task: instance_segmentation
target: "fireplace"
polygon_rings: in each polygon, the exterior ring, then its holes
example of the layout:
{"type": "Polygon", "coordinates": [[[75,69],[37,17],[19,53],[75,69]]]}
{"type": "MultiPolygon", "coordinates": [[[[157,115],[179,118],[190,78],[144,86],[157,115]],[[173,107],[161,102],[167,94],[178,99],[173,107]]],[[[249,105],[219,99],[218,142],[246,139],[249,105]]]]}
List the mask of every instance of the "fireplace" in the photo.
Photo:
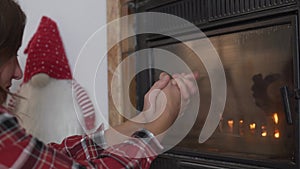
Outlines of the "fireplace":
{"type": "MultiPolygon", "coordinates": [[[[151,0],[143,1],[135,0],[135,12],[162,12],[176,15],[186,19],[198,26],[208,37],[218,53],[223,65],[227,83],[227,92],[225,108],[218,126],[211,137],[205,143],[199,143],[198,138],[206,119],[210,104],[211,88],[207,72],[200,59],[185,45],[171,38],[160,35],[149,34],[138,36],[138,42],[137,50],[145,48],[160,48],[175,53],[193,70],[200,72],[200,79],[197,81],[201,98],[200,108],[196,122],[190,132],[177,146],[158,157],[153,164],[151,168],[278,168],[282,169],[293,168],[299,168],[299,98],[298,94],[300,82],[299,68],[298,1],[292,0],[167,0],[159,1],[151,0]]],[[[137,108],[142,110],[143,96],[159,75],[160,70],[148,70],[139,74],[136,79],[138,84],[144,84],[144,88],[137,88],[137,108]]],[[[192,45],[201,40],[187,28],[181,27],[181,36],[186,36],[186,42],[192,45]]],[[[155,65],[155,59],[137,60],[137,64],[144,64],[155,65]]],[[[142,21],[137,20],[137,30],[142,21]]],[[[173,24],[169,29],[176,29],[173,24]]],[[[150,52],[149,57],[153,57],[150,52]]]]}

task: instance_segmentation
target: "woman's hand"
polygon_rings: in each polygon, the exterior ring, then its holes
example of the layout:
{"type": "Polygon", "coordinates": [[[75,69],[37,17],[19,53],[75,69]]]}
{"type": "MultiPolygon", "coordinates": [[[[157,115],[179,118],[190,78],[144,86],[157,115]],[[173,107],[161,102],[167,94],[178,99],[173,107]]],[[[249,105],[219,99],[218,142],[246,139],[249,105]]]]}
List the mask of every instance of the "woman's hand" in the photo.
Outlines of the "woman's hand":
{"type": "Polygon", "coordinates": [[[200,77],[199,76],[197,72],[193,72],[195,73],[185,74],[186,73],[176,74],[172,75],[173,79],[172,80],[172,84],[177,84],[180,90],[181,96],[181,107],[180,114],[178,115],[182,116],[187,106],[190,102],[190,98],[198,92],[198,87],[196,83],[196,79],[200,77]]]}
{"type": "Polygon", "coordinates": [[[156,81],[149,91],[148,91],[144,97],[144,102],[143,111],[140,113],[143,118],[142,122],[144,123],[148,123],[153,121],[160,116],[164,109],[166,99],[163,99],[164,95],[162,91],[166,86],[170,84],[170,79],[171,79],[169,75],[163,72],[164,73],[161,73],[158,81],[156,81]],[[161,101],[157,102],[157,100],[158,99],[161,101]]]}
{"type": "Polygon", "coordinates": [[[144,108],[142,112],[138,115],[122,124],[114,127],[115,130],[111,130],[111,128],[105,131],[105,136],[107,140],[111,140],[108,143],[111,145],[117,144],[121,142],[127,138],[121,135],[120,133],[129,137],[136,131],[142,128],[144,128],[150,131],[156,136],[166,131],[173,123],[176,119],[182,112],[187,105],[191,97],[198,91],[194,78],[198,76],[195,74],[174,74],[172,80],[169,75],[165,73],[160,73],[160,79],[150,89],[145,96],[144,103],[144,108]]]}
{"type": "Polygon", "coordinates": [[[166,85],[165,82],[157,81],[166,86],[160,91],[156,91],[158,84],[155,84],[145,96],[145,106],[144,111],[141,113],[144,114],[146,120],[151,120],[145,124],[145,128],[151,131],[155,135],[159,134],[167,130],[171,126],[178,116],[178,115],[182,115],[184,110],[188,104],[191,98],[198,90],[197,85],[195,80],[198,76],[198,73],[188,74],[175,74],[172,76],[173,78],[170,82],[169,77],[170,76],[164,73],[160,77],[160,79],[168,79],[168,84],[166,85]]]}

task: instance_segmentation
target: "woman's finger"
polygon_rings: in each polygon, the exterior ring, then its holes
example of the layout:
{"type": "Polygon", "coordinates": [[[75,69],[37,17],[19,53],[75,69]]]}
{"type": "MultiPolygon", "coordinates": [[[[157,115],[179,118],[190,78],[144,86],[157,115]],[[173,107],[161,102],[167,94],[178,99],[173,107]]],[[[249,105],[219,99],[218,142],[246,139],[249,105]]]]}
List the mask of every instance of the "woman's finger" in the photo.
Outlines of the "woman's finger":
{"type": "Polygon", "coordinates": [[[186,74],[184,77],[184,74],[183,74],[178,75],[177,73],[176,77],[182,79],[182,80],[185,84],[186,85],[189,92],[189,95],[194,95],[198,90],[195,79],[194,78],[190,79],[187,78],[187,76],[193,76],[193,74],[186,74]]]}
{"type": "Polygon", "coordinates": [[[184,83],[184,79],[180,77],[176,78],[175,79],[175,80],[180,90],[182,96],[184,100],[188,99],[190,95],[188,88],[185,82],[184,83]]]}
{"type": "Polygon", "coordinates": [[[163,73],[160,73],[159,79],[163,79],[165,76],[170,77],[166,72],[161,72],[163,73]]]}
{"type": "Polygon", "coordinates": [[[157,89],[162,89],[167,86],[167,85],[170,80],[170,76],[167,74],[163,72],[163,73],[160,74],[160,79],[154,83],[154,84],[151,88],[150,90],[157,89]]]}
{"type": "Polygon", "coordinates": [[[178,74],[180,73],[176,73],[172,75],[172,79],[173,77],[172,82],[173,85],[177,85],[177,83],[175,79],[178,78],[183,78],[183,74],[185,73],[178,74]]]}
{"type": "Polygon", "coordinates": [[[176,73],[172,75],[172,79],[173,77],[174,79],[180,77],[181,77],[179,73],[176,73]]]}
{"type": "Polygon", "coordinates": [[[195,80],[199,78],[199,73],[196,71],[192,73],[187,73],[189,74],[185,73],[180,73],[182,74],[176,73],[172,75],[173,78],[182,77],[186,78],[190,80],[195,80]]]}
{"type": "Polygon", "coordinates": [[[192,79],[182,78],[184,82],[187,86],[190,94],[193,95],[198,91],[197,83],[196,83],[195,79],[192,79]]]}

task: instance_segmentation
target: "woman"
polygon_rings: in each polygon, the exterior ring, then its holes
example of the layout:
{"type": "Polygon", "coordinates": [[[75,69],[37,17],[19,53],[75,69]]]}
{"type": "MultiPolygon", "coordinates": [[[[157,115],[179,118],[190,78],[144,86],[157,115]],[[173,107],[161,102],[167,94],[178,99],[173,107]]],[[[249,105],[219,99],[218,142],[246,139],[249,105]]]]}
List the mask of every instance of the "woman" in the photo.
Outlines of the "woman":
{"type": "MultiPolygon", "coordinates": [[[[24,129],[19,125],[17,120],[5,107],[0,106],[0,168],[115,168],[148,168],[154,157],[161,148],[160,144],[153,135],[157,135],[165,131],[176,119],[180,109],[180,95],[182,94],[187,100],[196,86],[190,82],[190,75],[178,75],[174,76],[176,80],[171,81],[169,76],[163,73],[160,78],[145,96],[144,111],[134,118],[142,123],[133,122],[129,120],[113,130],[109,129],[105,131],[101,130],[93,135],[89,136],[72,136],[67,138],[60,144],[52,144],[46,145],[34,137],[26,133],[24,129]],[[164,97],[168,100],[166,107],[161,115],[155,120],[151,120],[162,106],[161,103],[164,97]],[[126,138],[115,138],[115,130],[124,134],[131,137],[128,141],[123,142],[126,138]],[[162,89],[163,93],[159,91],[162,89]]],[[[22,72],[16,54],[21,45],[23,32],[26,18],[19,5],[12,0],[0,0],[0,100],[1,106],[5,101],[7,96],[13,79],[17,80],[22,78],[22,72]]]]}

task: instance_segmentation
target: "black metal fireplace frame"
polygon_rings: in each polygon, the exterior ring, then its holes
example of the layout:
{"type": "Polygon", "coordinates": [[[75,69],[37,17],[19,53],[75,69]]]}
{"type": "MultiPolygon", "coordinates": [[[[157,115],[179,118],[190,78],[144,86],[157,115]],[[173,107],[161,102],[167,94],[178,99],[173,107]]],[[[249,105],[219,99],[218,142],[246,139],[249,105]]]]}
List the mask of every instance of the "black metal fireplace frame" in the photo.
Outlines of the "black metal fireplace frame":
{"type": "MultiPolygon", "coordinates": [[[[186,19],[198,26],[208,37],[229,33],[282,24],[291,23],[296,26],[295,38],[294,71],[294,83],[296,88],[300,89],[299,50],[300,39],[299,34],[299,1],[293,0],[159,0],[135,0],[136,12],[159,12],[170,13],[186,19]],[[193,2],[195,6],[201,5],[200,9],[194,8],[195,15],[186,12],[184,11],[191,7],[193,2]],[[170,9],[177,4],[185,6],[174,10],[170,9]],[[222,5],[222,2],[231,2],[230,6],[222,5]],[[247,7],[244,2],[249,2],[247,7]],[[190,17],[199,15],[197,18],[190,17]],[[252,7],[250,2],[254,2],[252,7]],[[187,5],[188,2],[192,4],[187,5]],[[227,9],[232,9],[231,11],[227,9]]],[[[295,157],[294,162],[286,163],[282,163],[258,161],[213,154],[178,150],[174,149],[160,156],[153,164],[152,168],[208,168],[276,168],[285,169],[289,168],[293,169],[300,168],[299,146],[300,142],[299,137],[300,126],[299,121],[299,110],[300,100],[295,100],[296,104],[294,122],[296,129],[296,138],[295,157]]],[[[159,35],[142,35],[137,38],[138,42],[137,50],[144,48],[155,47],[175,43],[177,42],[173,39],[159,35]]],[[[150,88],[154,80],[153,71],[149,70],[136,79],[138,84],[144,84],[142,88],[137,88],[137,101],[138,109],[142,109],[143,97],[144,93],[150,88]]],[[[146,61],[137,59],[137,62],[151,65],[151,59],[146,61]]],[[[187,28],[182,34],[184,36],[189,33],[187,28]]],[[[137,20],[137,26],[140,24],[137,20]]]]}

